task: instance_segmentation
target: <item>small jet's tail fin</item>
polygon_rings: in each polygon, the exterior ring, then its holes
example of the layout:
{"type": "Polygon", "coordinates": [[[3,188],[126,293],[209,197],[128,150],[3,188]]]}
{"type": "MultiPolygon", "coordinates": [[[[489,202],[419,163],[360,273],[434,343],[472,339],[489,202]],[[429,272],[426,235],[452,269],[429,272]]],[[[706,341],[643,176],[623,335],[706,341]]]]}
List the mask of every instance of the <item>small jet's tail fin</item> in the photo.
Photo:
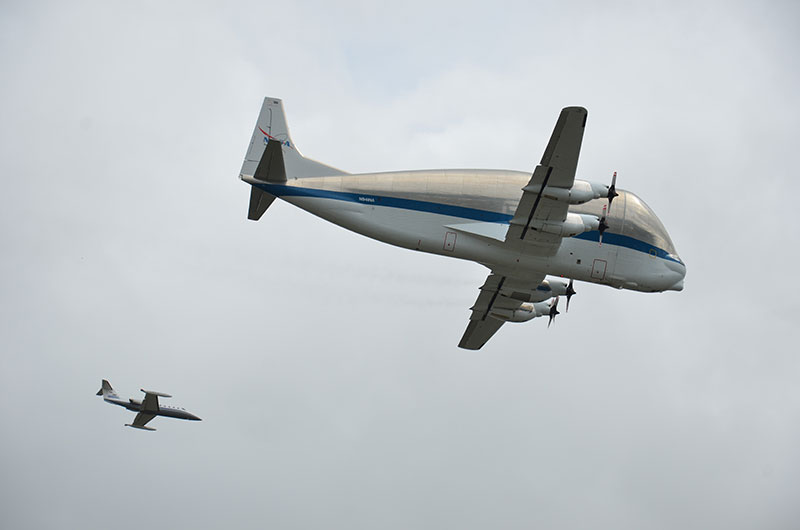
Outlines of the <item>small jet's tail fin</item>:
{"type": "Polygon", "coordinates": [[[105,396],[109,395],[112,396],[118,396],[107,380],[103,379],[102,384],[100,389],[96,395],[100,395],[105,396]]]}
{"type": "Polygon", "coordinates": [[[304,157],[297,148],[290,135],[284,112],[282,100],[276,98],[266,97],[263,102],[240,173],[240,178],[253,177],[257,169],[268,144],[274,142],[280,147],[285,165],[285,177],[294,178],[321,176],[342,175],[347,173],[340,170],[304,157]]]}

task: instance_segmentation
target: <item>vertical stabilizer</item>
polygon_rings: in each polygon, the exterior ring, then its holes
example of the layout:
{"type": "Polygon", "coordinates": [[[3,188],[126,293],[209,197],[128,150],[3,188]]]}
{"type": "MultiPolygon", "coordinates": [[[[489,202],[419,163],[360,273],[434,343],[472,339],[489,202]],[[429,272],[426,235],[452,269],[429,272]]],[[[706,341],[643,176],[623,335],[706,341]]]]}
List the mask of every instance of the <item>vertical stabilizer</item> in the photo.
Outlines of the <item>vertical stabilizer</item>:
{"type": "Polygon", "coordinates": [[[96,395],[101,395],[105,397],[108,396],[118,397],[116,393],[107,380],[103,379],[100,390],[98,391],[96,395]]]}
{"type": "Polygon", "coordinates": [[[341,175],[346,173],[340,170],[304,157],[299,151],[291,138],[284,111],[282,101],[276,98],[266,97],[263,102],[240,173],[240,178],[247,176],[252,178],[255,174],[268,143],[274,142],[280,146],[285,167],[285,174],[287,178],[295,178],[320,176],[341,175]]]}

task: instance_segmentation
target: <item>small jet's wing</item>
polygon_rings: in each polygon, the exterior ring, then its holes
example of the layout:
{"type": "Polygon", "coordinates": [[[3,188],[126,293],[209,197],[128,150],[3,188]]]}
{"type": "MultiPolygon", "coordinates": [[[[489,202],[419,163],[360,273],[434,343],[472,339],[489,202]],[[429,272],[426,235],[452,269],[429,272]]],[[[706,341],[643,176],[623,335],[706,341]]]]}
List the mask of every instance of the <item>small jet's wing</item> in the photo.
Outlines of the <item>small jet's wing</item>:
{"type": "Polygon", "coordinates": [[[561,236],[539,230],[544,222],[561,223],[566,219],[569,205],[563,201],[557,201],[546,197],[542,192],[546,187],[569,189],[573,186],[587,115],[586,109],[581,107],[567,107],[562,110],[539,165],[535,169],[529,182],[523,189],[523,193],[506,236],[506,241],[519,240],[541,245],[541,255],[553,255],[560,245],[561,236]]]}
{"type": "Polygon", "coordinates": [[[142,403],[142,412],[159,412],[159,406],[158,397],[163,397],[167,398],[172,397],[171,395],[159,392],[149,391],[143,389],[139,389],[146,394],[142,403]]]}
{"type": "Polygon", "coordinates": [[[146,427],[144,426],[157,415],[151,413],[145,412],[139,412],[136,416],[132,424],[125,424],[128,426],[145,430],[156,430],[152,428],[146,427]]]}
{"type": "Polygon", "coordinates": [[[462,349],[479,350],[498,330],[506,321],[491,315],[493,310],[512,312],[517,309],[529,298],[529,294],[544,278],[544,274],[522,280],[494,273],[489,275],[480,290],[479,296],[471,309],[470,321],[459,344],[462,349]]]}

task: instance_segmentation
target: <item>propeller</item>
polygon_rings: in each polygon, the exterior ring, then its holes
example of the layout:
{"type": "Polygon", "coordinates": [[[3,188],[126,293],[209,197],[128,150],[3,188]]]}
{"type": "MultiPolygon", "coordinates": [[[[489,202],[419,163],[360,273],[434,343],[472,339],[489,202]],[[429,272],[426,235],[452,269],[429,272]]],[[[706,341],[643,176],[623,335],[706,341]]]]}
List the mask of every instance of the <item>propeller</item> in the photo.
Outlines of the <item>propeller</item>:
{"type": "Polygon", "coordinates": [[[568,312],[571,297],[576,294],[577,294],[573,287],[574,280],[572,279],[571,279],[568,285],[565,293],[567,302],[566,303],[566,311],[564,312],[568,312]]]}
{"type": "Polygon", "coordinates": [[[599,244],[602,245],[603,234],[609,227],[607,220],[607,206],[603,206],[602,214],[600,219],[598,228],[599,234],[599,244]]]}
{"type": "Polygon", "coordinates": [[[608,189],[607,197],[608,199],[608,204],[603,209],[598,230],[600,234],[599,237],[599,244],[602,245],[603,232],[610,227],[607,222],[607,217],[610,213],[612,203],[613,199],[619,195],[616,191],[616,184],[617,172],[615,171],[612,177],[612,182],[608,189]]]}
{"type": "Polygon", "coordinates": [[[553,322],[556,316],[561,313],[557,309],[558,302],[559,296],[555,296],[551,302],[549,314],[548,329],[553,322]]]}
{"type": "Polygon", "coordinates": [[[607,193],[608,201],[608,211],[610,212],[612,202],[615,197],[619,195],[616,191],[616,184],[617,172],[615,171],[612,177],[612,183],[608,190],[608,195],[607,193]]]}

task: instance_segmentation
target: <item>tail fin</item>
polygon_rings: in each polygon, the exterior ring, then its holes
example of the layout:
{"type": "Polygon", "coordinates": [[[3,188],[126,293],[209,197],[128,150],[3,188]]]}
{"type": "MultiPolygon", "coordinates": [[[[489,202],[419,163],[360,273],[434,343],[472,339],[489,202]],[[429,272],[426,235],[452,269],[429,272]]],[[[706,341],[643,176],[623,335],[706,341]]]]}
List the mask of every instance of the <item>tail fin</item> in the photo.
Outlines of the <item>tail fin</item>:
{"type": "Polygon", "coordinates": [[[260,161],[267,145],[273,141],[281,147],[285,168],[285,177],[292,178],[338,175],[347,174],[340,170],[304,157],[299,151],[291,138],[285,116],[282,101],[276,98],[266,97],[264,101],[254,129],[246,156],[240,172],[240,178],[249,177],[254,177],[260,161]]]}
{"type": "Polygon", "coordinates": [[[103,395],[104,397],[108,395],[111,396],[118,396],[107,380],[103,379],[102,384],[100,389],[96,395],[103,395]]]}

